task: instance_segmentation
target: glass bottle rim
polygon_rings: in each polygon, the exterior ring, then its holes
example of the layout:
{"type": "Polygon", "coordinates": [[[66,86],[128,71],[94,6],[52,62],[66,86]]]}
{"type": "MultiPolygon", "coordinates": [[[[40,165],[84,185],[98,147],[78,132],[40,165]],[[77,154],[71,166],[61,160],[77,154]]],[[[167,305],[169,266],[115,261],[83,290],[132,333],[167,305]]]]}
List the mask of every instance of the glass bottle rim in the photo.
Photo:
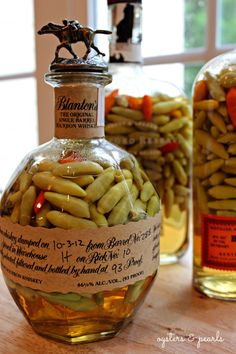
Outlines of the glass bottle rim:
{"type": "Polygon", "coordinates": [[[112,76],[110,73],[106,72],[107,73],[101,72],[89,72],[85,71],[81,72],[76,72],[70,71],[72,72],[49,72],[44,75],[44,79],[46,83],[50,84],[51,86],[55,86],[63,84],[79,84],[84,82],[89,83],[87,82],[98,84],[100,84],[104,86],[108,84],[112,81],[112,76]]]}

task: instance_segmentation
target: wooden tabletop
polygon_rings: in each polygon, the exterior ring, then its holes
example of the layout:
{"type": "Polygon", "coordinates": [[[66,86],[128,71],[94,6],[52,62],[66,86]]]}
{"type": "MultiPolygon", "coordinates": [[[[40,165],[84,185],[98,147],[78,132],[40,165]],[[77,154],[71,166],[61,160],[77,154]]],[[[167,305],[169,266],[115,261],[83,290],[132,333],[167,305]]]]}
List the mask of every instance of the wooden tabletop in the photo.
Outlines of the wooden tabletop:
{"type": "Polygon", "coordinates": [[[51,341],[35,334],[15,305],[8,292],[1,275],[0,276],[0,354],[68,354],[72,353],[87,354],[125,354],[182,353],[210,353],[219,354],[236,353],[236,303],[210,299],[195,291],[191,285],[191,272],[190,257],[186,258],[176,265],[161,267],[159,275],[144,304],[131,324],[116,337],[105,341],[87,344],[79,344],[72,346],[51,341]]]}

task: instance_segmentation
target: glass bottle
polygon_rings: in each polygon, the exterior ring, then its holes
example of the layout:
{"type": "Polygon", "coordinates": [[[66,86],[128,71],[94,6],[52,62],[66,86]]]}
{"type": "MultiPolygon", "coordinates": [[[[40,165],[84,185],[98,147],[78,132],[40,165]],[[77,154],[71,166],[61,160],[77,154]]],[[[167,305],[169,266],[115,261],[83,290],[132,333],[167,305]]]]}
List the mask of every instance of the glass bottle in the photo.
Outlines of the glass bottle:
{"type": "Polygon", "coordinates": [[[236,300],[236,241],[235,236],[236,226],[236,161],[235,157],[236,151],[236,118],[235,114],[236,90],[236,52],[234,51],[219,56],[213,59],[202,68],[196,78],[193,87],[193,106],[194,110],[193,119],[194,128],[193,133],[194,144],[193,165],[193,187],[194,247],[194,267],[193,282],[195,287],[208,296],[228,300],[236,300]]]}
{"type": "Polygon", "coordinates": [[[188,244],[190,185],[190,163],[192,139],[192,124],[190,104],[187,98],[180,89],[170,83],[154,79],[145,75],[142,69],[141,49],[142,37],[142,0],[132,1],[108,0],[109,23],[112,34],[110,44],[110,69],[113,74],[113,82],[107,87],[106,106],[105,113],[106,117],[106,136],[108,140],[120,146],[135,155],[161,196],[163,209],[163,218],[161,236],[161,264],[175,263],[186,252],[188,244]]]}
{"type": "Polygon", "coordinates": [[[46,82],[54,87],[55,99],[55,138],[27,155],[15,172],[2,196],[0,212],[0,233],[3,239],[1,266],[5,281],[11,294],[17,305],[35,331],[42,335],[70,343],[93,341],[109,338],[115,335],[131,320],[143,301],[151,287],[157,274],[159,259],[160,201],[154,188],[132,155],[108,142],[104,137],[104,88],[111,80],[111,76],[107,71],[107,67],[99,56],[86,59],[82,58],[70,59],[57,58],[51,65],[51,71],[45,75],[46,82]],[[148,204],[147,210],[143,211],[138,206],[143,202],[148,204]]]}

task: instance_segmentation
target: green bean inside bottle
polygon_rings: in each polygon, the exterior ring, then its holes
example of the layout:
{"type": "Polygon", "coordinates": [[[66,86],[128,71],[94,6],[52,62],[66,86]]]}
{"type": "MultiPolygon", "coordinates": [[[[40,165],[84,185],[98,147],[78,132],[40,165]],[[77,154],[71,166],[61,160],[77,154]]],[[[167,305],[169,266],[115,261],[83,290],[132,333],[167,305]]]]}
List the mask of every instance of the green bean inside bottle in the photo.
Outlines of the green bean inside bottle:
{"type": "MultiPolygon", "coordinates": [[[[159,197],[147,176],[139,166],[135,158],[102,139],[83,142],[83,149],[79,143],[67,146],[56,139],[32,155],[27,162],[23,162],[3,196],[1,206],[1,216],[14,223],[25,227],[29,226],[34,228],[70,230],[74,229],[83,230],[106,228],[140,221],[156,215],[160,209],[159,197]]],[[[5,276],[7,285],[14,299],[36,331],[59,338],[67,338],[84,336],[101,331],[116,333],[126,320],[130,319],[137,308],[141,303],[154,280],[156,272],[138,281],[132,280],[128,285],[107,290],[91,293],[70,292],[66,293],[36,290],[16,283],[5,276]]]]}
{"type": "MultiPolygon", "coordinates": [[[[167,92],[173,92],[172,86],[168,87],[157,81],[154,89],[150,84],[153,93],[143,84],[147,92],[141,96],[128,94],[123,87],[109,92],[106,97],[106,138],[113,143],[118,145],[135,155],[138,161],[145,171],[161,197],[163,208],[163,217],[161,237],[161,264],[174,263],[186,251],[188,243],[188,230],[190,185],[190,166],[192,135],[192,123],[190,105],[187,98],[182,94],[174,91],[175,96],[167,92]],[[157,89],[163,86],[163,92],[157,89]]],[[[140,86],[138,91],[143,92],[140,86]]]]}

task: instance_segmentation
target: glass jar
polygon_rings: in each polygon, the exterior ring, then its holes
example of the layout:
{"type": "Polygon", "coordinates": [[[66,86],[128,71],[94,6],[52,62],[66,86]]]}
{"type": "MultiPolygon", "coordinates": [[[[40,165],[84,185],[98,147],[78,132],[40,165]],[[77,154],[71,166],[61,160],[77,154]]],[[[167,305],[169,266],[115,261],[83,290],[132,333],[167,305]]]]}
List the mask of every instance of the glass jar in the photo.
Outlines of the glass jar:
{"type": "Polygon", "coordinates": [[[193,135],[194,143],[193,166],[193,192],[194,240],[194,268],[193,281],[196,288],[208,296],[228,300],[236,299],[236,245],[235,241],[236,221],[236,136],[235,130],[236,126],[236,52],[232,51],[214,58],[203,67],[197,76],[193,86],[193,106],[194,110],[193,121],[194,126],[193,135]]]}
{"type": "MultiPolygon", "coordinates": [[[[190,188],[190,163],[192,139],[192,124],[190,104],[183,92],[171,83],[156,80],[144,74],[141,63],[142,21],[142,0],[123,1],[117,0],[108,0],[109,23],[112,34],[110,42],[110,70],[113,75],[113,81],[107,88],[105,107],[106,136],[108,140],[134,154],[157,190],[162,200],[163,219],[161,234],[161,264],[175,263],[186,252],[188,244],[189,216],[190,188]],[[128,24],[125,28],[124,23],[128,24]]],[[[147,205],[142,205],[144,211],[147,205]]]]}
{"type": "MultiPolygon", "coordinates": [[[[132,95],[126,91],[125,87],[112,90],[106,97],[107,107],[113,101],[110,110],[106,109],[106,136],[109,141],[121,147],[134,155],[154,185],[162,200],[162,216],[163,220],[161,234],[161,264],[167,264],[174,263],[186,252],[188,244],[189,217],[190,183],[191,135],[191,117],[189,104],[187,99],[183,94],[171,96],[171,92],[178,92],[178,89],[167,83],[146,79],[147,86],[143,78],[133,81],[136,85],[132,95]],[[145,102],[150,104],[152,112],[149,119],[145,118],[145,102]],[[169,95],[164,93],[169,91],[169,95]]],[[[147,205],[143,205],[144,211],[147,205]]],[[[133,80],[129,80],[130,85],[133,80]]]]}
{"type": "Polygon", "coordinates": [[[103,67],[85,60],[67,59],[52,64],[53,71],[45,75],[46,82],[54,87],[55,97],[55,137],[26,156],[12,177],[2,197],[0,212],[0,232],[3,238],[2,257],[1,264],[4,277],[9,290],[17,305],[35,331],[42,335],[71,343],[101,340],[115,335],[131,320],[150,289],[157,274],[159,259],[160,204],[158,196],[148,178],[132,155],[108,142],[104,137],[104,86],[111,81],[111,77],[103,67]],[[139,206],[146,202],[147,207],[145,211],[139,206]]]}

